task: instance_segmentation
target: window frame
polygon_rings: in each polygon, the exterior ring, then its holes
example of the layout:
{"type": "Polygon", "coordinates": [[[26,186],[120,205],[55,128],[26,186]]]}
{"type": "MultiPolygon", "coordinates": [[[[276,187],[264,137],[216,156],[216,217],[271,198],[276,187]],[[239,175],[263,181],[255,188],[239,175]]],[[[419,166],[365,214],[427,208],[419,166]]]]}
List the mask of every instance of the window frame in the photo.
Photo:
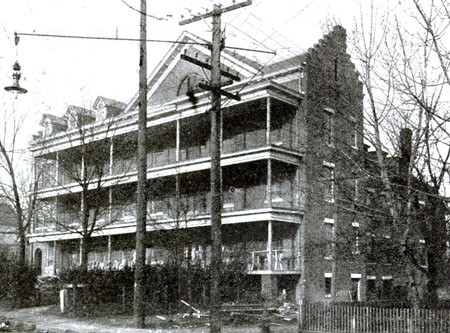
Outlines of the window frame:
{"type": "Polygon", "coordinates": [[[336,193],[335,184],[335,173],[334,175],[335,164],[333,163],[328,162],[324,161],[323,166],[327,173],[327,176],[324,183],[325,183],[324,198],[325,201],[331,203],[335,203],[335,197],[336,193]]]}
{"type": "Polygon", "coordinates": [[[327,107],[325,107],[324,109],[323,107],[324,115],[324,127],[325,131],[324,136],[326,139],[326,144],[330,147],[334,147],[335,129],[334,131],[335,123],[335,110],[331,108],[327,107]]]}

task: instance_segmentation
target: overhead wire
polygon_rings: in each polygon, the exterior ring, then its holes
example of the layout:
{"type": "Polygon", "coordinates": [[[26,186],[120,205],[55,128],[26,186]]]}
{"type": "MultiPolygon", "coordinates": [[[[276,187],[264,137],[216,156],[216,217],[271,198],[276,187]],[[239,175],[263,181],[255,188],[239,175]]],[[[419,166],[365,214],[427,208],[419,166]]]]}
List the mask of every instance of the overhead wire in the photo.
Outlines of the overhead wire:
{"type": "Polygon", "coordinates": [[[140,10],[132,6],[124,0],[119,0],[124,4],[130,9],[139,13],[140,14],[144,14],[144,15],[153,19],[159,20],[160,21],[167,20],[167,18],[159,17],[146,13],[144,13],[140,10]]]}

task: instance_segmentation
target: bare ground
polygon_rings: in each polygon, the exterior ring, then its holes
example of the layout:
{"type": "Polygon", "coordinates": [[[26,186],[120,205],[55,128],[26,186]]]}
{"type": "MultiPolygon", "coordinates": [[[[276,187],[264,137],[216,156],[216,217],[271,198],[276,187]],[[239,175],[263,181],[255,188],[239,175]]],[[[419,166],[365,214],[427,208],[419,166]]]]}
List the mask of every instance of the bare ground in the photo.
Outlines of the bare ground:
{"type": "MultiPolygon", "coordinates": [[[[10,311],[1,311],[0,317],[14,321],[20,321],[30,324],[36,324],[36,332],[60,333],[64,332],[69,333],[81,332],[86,333],[96,333],[100,332],[111,333],[135,333],[139,332],[162,333],[183,333],[187,332],[198,333],[209,333],[209,328],[206,321],[193,318],[190,320],[184,320],[179,326],[176,318],[149,316],[146,319],[146,329],[139,329],[133,328],[133,320],[132,316],[107,316],[91,318],[72,318],[66,315],[59,313],[57,306],[44,306],[10,311]]],[[[222,333],[229,333],[234,332],[239,333],[251,333],[262,332],[258,322],[249,322],[244,324],[223,326],[222,333]]],[[[294,323],[278,323],[271,323],[271,332],[278,333],[292,333],[297,332],[297,325],[294,323]]]]}

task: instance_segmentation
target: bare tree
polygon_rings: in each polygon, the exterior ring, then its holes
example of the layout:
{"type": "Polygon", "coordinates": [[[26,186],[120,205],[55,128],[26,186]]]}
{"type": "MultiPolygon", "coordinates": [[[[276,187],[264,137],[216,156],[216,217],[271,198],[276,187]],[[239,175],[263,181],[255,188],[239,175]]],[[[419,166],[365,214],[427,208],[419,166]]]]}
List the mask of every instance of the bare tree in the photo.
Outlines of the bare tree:
{"type": "MultiPolygon", "coordinates": [[[[112,141],[111,136],[113,125],[117,120],[114,114],[102,120],[96,120],[92,110],[71,106],[63,119],[59,119],[61,126],[60,130],[55,134],[68,145],[65,149],[54,151],[51,146],[55,136],[41,137],[36,143],[40,148],[40,158],[36,164],[42,179],[60,187],[65,193],[65,212],[56,216],[54,210],[46,215],[59,230],[79,234],[81,239],[81,257],[80,264],[82,270],[88,270],[88,256],[91,250],[95,233],[116,222],[121,218],[123,207],[115,207],[114,213],[110,213],[110,199],[108,188],[119,183],[135,167],[135,156],[133,146],[133,138],[126,142],[128,153],[126,159],[116,161],[116,167],[120,169],[116,176],[111,177],[110,152],[112,141]],[[53,167],[49,169],[49,162],[53,160],[53,167]]],[[[43,206],[40,212],[46,214],[43,206]]]]}
{"type": "Polygon", "coordinates": [[[20,137],[24,132],[23,124],[26,117],[19,115],[14,109],[8,112],[8,108],[4,108],[3,119],[3,129],[0,141],[0,169],[3,176],[0,185],[0,198],[12,208],[14,212],[16,221],[16,228],[15,232],[19,243],[18,250],[18,261],[19,267],[25,268],[27,263],[26,258],[26,233],[31,223],[35,212],[36,204],[37,179],[33,180],[32,176],[28,171],[26,165],[31,164],[24,152],[23,142],[20,142],[20,137]]]}
{"type": "Polygon", "coordinates": [[[352,45],[366,93],[366,122],[369,126],[366,138],[375,149],[376,165],[371,172],[365,171],[367,176],[375,180],[384,199],[378,208],[379,215],[390,221],[393,240],[407,265],[410,277],[410,293],[415,304],[423,301],[435,305],[444,256],[447,237],[445,226],[446,205],[445,186],[448,176],[449,149],[448,145],[449,135],[447,123],[449,112],[446,97],[449,88],[446,59],[448,54],[441,39],[444,35],[449,34],[446,1],[433,2],[426,8],[418,1],[413,1],[414,6],[410,10],[407,18],[393,15],[391,19],[387,13],[379,17],[373,5],[370,11],[370,20],[361,19],[354,32],[352,45]],[[419,286],[425,280],[426,287],[422,290],[419,286]],[[411,132],[401,130],[407,127],[411,132]]]}

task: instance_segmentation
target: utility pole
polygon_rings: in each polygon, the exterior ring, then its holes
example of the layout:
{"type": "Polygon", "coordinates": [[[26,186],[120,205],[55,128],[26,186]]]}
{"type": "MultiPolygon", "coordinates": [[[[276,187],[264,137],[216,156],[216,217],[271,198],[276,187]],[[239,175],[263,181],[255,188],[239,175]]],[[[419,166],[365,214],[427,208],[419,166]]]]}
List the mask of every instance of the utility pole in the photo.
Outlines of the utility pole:
{"type": "Polygon", "coordinates": [[[224,73],[220,69],[220,55],[221,51],[224,46],[221,27],[221,17],[222,13],[250,5],[252,1],[248,1],[223,8],[215,4],[212,11],[180,22],[180,26],[207,18],[212,17],[213,30],[212,34],[211,57],[211,64],[204,63],[186,56],[182,57],[184,59],[205,68],[210,69],[211,75],[210,86],[199,86],[203,89],[210,90],[212,99],[211,106],[211,168],[210,175],[211,197],[211,239],[212,243],[211,264],[210,309],[210,333],[221,333],[221,295],[220,285],[222,274],[222,239],[221,230],[222,198],[221,155],[221,132],[222,126],[221,103],[221,98],[222,94],[228,97],[239,99],[239,97],[225,92],[221,89],[221,77],[224,73]]]}
{"type": "Polygon", "coordinates": [[[139,68],[139,100],[138,123],[138,137],[137,160],[137,196],[136,219],[136,255],[134,279],[134,305],[133,309],[135,328],[145,328],[145,304],[144,299],[145,277],[145,261],[146,249],[145,245],[146,223],[146,207],[147,203],[146,192],[147,171],[146,148],[147,101],[147,60],[146,37],[146,0],[141,0],[140,13],[140,37],[139,68]]]}

